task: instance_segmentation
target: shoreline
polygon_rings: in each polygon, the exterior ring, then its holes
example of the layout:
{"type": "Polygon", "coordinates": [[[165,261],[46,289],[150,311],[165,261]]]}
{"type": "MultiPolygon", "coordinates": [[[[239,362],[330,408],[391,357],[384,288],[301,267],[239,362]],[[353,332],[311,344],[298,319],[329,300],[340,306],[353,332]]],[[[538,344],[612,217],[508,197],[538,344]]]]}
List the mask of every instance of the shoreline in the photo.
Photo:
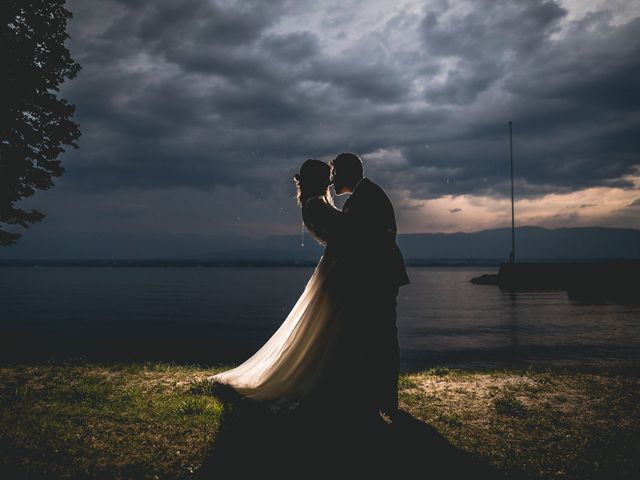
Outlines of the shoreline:
{"type": "MultiPolygon", "coordinates": [[[[103,327],[87,330],[81,323],[60,333],[11,331],[0,335],[0,366],[43,365],[77,365],[88,364],[109,366],[121,364],[160,363],[181,366],[197,366],[205,369],[221,365],[239,364],[254,354],[267,338],[239,344],[231,342],[228,337],[217,338],[221,329],[212,329],[209,323],[190,323],[178,322],[162,324],[162,332],[156,323],[149,325],[143,322],[134,329],[113,321],[109,329],[103,327]]],[[[631,376],[640,375],[640,362],[632,347],[625,346],[611,351],[587,352],[588,347],[559,351],[557,355],[537,359],[535,349],[529,352],[508,347],[501,349],[459,351],[423,350],[407,349],[401,350],[400,373],[410,374],[438,367],[486,373],[497,371],[547,371],[555,373],[585,373],[626,375],[631,376]]]]}

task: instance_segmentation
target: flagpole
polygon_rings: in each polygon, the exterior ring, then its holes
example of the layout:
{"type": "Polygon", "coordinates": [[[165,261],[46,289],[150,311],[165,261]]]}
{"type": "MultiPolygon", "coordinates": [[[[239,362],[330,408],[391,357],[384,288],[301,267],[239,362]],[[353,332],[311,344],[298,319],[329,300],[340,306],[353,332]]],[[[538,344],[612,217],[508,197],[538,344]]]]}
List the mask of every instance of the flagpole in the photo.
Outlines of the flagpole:
{"type": "Polygon", "coordinates": [[[512,121],[509,121],[510,152],[510,160],[511,182],[511,205],[512,227],[512,245],[510,257],[510,263],[515,263],[515,225],[514,202],[514,195],[513,172],[513,151],[512,128],[512,121]]]}

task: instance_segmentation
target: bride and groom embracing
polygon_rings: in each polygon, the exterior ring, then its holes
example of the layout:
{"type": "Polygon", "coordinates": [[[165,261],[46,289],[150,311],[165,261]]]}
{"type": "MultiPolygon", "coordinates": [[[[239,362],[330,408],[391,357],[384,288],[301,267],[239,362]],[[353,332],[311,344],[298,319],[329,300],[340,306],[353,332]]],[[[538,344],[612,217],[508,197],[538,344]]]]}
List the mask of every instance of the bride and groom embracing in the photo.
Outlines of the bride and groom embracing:
{"type": "Polygon", "coordinates": [[[409,283],[402,255],[396,244],[396,224],[393,206],[382,189],[364,175],[362,159],[352,153],[342,153],[328,163],[313,159],[306,160],[295,177],[297,204],[301,207],[304,224],[312,236],[326,248],[303,292],[282,324],[266,343],[249,359],[237,367],[209,377],[214,381],[231,387],[244,397],[297,407],[319,408],[325,412],[340,412],[370,420],[382,413],[393,419],[398,409],[397,385],[399,370],[399,352],[396,322],[396,303],[399,287],[409,283]],[[333,205],[330,184],[337,195],[351,194],[340,211],[333,205]]]}

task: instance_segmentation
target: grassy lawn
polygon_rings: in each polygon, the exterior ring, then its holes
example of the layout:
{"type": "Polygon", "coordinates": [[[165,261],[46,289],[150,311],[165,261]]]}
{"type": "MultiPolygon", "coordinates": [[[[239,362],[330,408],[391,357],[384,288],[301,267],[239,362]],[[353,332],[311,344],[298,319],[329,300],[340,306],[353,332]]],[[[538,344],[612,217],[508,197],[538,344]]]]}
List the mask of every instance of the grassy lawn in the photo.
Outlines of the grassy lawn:
{"type": "MultiPolygon", "coordinates": [[[[0,478],[10,478],[18,472],[28,478],[194,478],[206,459],[230,407],[214,395],[204,378],[222,369],[166,364],[96,364],[76,363],[0,367],[0,478]]],[[[470,457],[486,463],[505,476],[560,479],[615,478],[636,478],[640,454],[639,378],[634,376],[524,371],[470,372],[439,368],[400,377],[400,400],[402,409],[437,432],[447,442],[470,457]]]]}
{"type": "Polygon", "coordinates": [[[21,466],[27,471],[47,477],[104,477],[165,478],[186,478],[199,467],[205,447],[213,441],[223,410],[223,404],[212,396],[190,393],[190,384],[198,378],[216,372],[195,367],[159,364],[101,365],[47,365],[0,368],[0,464],[21,466]]]}
{"type": "Polygon", "coordinates": [[[434,427],[453,444],[477,457],[481,457],[502,471],[525,472],[529,475],[552,479],[637,478],[640,453],[640,379],[636,377],[595,374],[536,372],[531,371],[475,373],[439,368],[401,378],[401,404],[409,413],[434,427]]]}

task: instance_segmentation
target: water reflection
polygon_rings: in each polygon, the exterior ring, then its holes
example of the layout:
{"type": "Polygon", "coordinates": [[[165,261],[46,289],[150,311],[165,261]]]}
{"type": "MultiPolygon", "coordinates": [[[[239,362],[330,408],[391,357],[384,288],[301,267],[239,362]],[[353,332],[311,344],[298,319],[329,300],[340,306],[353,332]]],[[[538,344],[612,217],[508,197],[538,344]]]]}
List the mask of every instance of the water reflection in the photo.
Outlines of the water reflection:
{"type": "MultiPolygon", "coordinates": [[[[209,363],[242,361],[266,340],[284,319],[305,286],[312,272],[311,268],[151,268],[70,267],[24,268],[4,267],[0,272],[0,351],[5,356],[12,352],[27,355],[54,353],[63,356],[70,352],[77,355],[115,357],[121,356],[196,361],[209,363]]],[[[507,292],[492,286],[472,285],[469,280],[483,271],[458,268],[422,268],[410,268],[411,284],[401,288],[398,303],[398,325],[403,370],[412,370],[440,364],[494,368],[513,365],[598,366],[640,365],[640,306],[586,304],[569,300],[563,291],[507,292]]]]}
{"type": "Polygon", "coordinates": [[[509,332],[512,346],[516,352],[518,350],[519,343],[518,336],[518,317],[517,298],[518,292],[514,291],[508,291],[507,294],[508,301],[507,304],[507,310],[509,313],[509,332]]]}

